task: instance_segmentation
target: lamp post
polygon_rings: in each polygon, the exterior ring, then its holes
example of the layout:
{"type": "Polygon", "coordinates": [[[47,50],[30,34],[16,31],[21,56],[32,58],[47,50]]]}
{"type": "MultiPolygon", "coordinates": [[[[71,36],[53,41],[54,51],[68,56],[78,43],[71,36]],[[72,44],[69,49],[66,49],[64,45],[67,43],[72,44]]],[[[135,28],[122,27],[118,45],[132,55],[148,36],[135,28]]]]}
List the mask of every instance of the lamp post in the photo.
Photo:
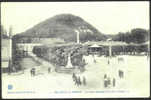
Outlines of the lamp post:
{"type": "Polygon", "coordinates": [[[111,59],[112,55],[112,40],[109,40],[109,56],[111,59]]]}
{"type": "Polygon", "coordinates": [[[77,37],[76,40],[78,41],[75,41],[79,44],[80,43],[79,32],[78,30],[75,30],[76,34],[77,32],[76,37],[77,37]]]}
{"type": "Polygon", "coordinates": [[[113,68],[111,67],[113,67],[111,63],[112,53],[112,39],[107,39],[107,42],[109,42],[109,51],[108,64],[109,64],[108,67],[108,75],[112,81],[113,77],[113,68]]]}
{"type": "Polygon", "coordinates": [[[150,55],[150,42],[147,42],[147,50],[148,48],[147,52],[148,50],[147,57],[147,61],[149,59],[150,55]]]}
{"type": "Polygon", "coordinates": [[[9,39],[10,50],[9,55],[9,63],[8,67],[9,71],[8,74],[12,73],[11,72],[12,62],[12,26],[11,28],[10,26],[8,35],[9,39]]]}
{"type": "Polygon", "coordinates": [[[107,39],[107,42],[109,42],[109,58],[113,57],[112,56],[112,39],[107,39]]]}

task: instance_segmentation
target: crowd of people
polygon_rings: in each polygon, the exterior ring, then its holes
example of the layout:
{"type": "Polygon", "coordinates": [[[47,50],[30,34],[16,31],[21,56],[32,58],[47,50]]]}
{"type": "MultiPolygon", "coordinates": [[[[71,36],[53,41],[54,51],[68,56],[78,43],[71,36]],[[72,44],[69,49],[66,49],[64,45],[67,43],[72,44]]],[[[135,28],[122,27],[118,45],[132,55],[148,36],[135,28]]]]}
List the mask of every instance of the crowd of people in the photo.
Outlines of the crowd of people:
{"type": "Polygon", "coordinates": [[[82,85],[86,86],[86,77],[85,79],[84,75],[81,81],[81,77],[76,75],[77,74],[73,73],[72,78],[75,83],[75,85],[79,86],[82,85]]]}
{"type": "MultiPolygon", "coordinates": [[[[115,87],[116,85],[116,78],[114,76],[111,80],[111,78],[106,75],[108,74],[105,74],[104,77],[104,87],[106,88],[111,86],[115,87]]],[[[124,72],[121,70],[119,70],[118,73],[120,79],[124,78],[124,72]]]]}
{"type": "MultiPolygon", "coordinates": [[[[39,73],[36,74],[37,71],[36,68],[31,68],[30,72],[31,76],[35,76],[39,73]]],[[[52,68],[48,67],[48,74],[51,73],[51,69],[52,68]]]]}
{"type": "MultiPolygon", "coordinates": [[[[106,73],[104,76],[104,85],[105,89],[107,87],[113,86],[114,88],[116,85],[116,78],[114,76],[112,79],[108,76],[107,75],[106,73]]],[[[118,76],[120,79],[124,78],[124,71],[120,69],[118,71],[118,76]]],[[[124,58],[120,57],[117,59],[119,64],[119,62],[122,62],[124,61],[124,58]]],[[[110,63],[110,60],[108,58],[107,62],[109,66],[110,63]]]]}
{"type": "Polygon", "coordinates": [[[116,79],[114,77],[112,81],[110,78],[111,77],[108,77],[105,73],[104,78],[104,87],[106,88],[111,86],[115,87],[116,83],[116,79]]]}
{"type": "MultiPolygon", "coordinates": [[[[73,72],[72,77],[73,81],[76,86],[82,86],[80,85],[86,86],[87,84],[86,77],[85,76],[81,76],[77,75],[74,73],[73,72]]],[[[104,86],[105,88],[113,86],[111,87],[115,87],[116,85],[116,78],[115,77],[111,78],[112,77],[107,76],[107,74],[104,74],[104,86]]],[[[119,69],[118,72],[118,74],[119,78],[123,78],[124,76],[124,72],[123,71],[119,69]]],[[[33,68],[30,70],[31,76],[35,76],[36,74],[36,68],[33,68]]],[[[48,67],[48,74],[51,73],[51,67],[48,67]]],[[[110,62],[108,59],[108,64],[109,66],[110,62]]],[[[96,60],[94,60],[94,63],[96,63],[96,60]]],[[[124,60],[122,59],[117,59],[120,60],[124,60]]]]}

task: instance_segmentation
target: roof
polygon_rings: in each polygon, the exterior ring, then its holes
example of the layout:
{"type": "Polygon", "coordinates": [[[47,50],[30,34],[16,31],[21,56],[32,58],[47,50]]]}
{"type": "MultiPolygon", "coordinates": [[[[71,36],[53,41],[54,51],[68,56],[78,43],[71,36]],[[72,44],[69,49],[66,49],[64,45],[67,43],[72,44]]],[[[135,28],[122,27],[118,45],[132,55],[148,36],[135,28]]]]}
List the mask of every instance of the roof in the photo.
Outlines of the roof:
{"type": "Polygon", "coordinates": [[[93,44],[105,46],[111,46],[109,45],[116,46],[124,46],[129,45],[127,43],[118,41],[99,41],[95,42],[87,42],[83,44],[86,45],[93,45],[93,44]]]}
{"type": "Polygon", "coordinates": [[[92,46],[89,47],[101,47],[99,45],[95,44],[92,45],[92,46]]]}
{"type": "Polygon", "coordinates": [[[108,39],[107,40],[107,41],[111,41],[113,39],[110,38],[108,39]]]}
{"type": "Polygon", "coordinates": [[[147,41],[142,44],[148,44],[146,45],[150,44],[150,41],[147,41]]]}

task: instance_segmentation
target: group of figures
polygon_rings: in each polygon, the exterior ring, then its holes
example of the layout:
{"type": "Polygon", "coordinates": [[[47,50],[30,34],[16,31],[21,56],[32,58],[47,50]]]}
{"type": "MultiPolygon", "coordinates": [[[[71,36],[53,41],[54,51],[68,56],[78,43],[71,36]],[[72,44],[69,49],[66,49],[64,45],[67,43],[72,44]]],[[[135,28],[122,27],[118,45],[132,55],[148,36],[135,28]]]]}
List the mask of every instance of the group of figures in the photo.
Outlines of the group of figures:
{"type": "Polygon", "coordinates": [[[86,78],[83,76],[82,82],[80,76],[76,76],[75,72],[74,74],[73,72],[72,78],[75,83],[75,85],[79,86],[83,84],[85,87],[87,83],[86,82],[86,78]]]}
{"type": "Polygon", "coordinates": [[[49,74],[51,72],[51,68],[49,66],[48,71],[49,74]]]}
{"type": "MultiPolygon", "coordinates": [[[[36,68],[32,68],[30,71],[31,75],[32,76],[36,76],[36,68]]],[[[51,68],[49,66],[48,71],[49,74],[51,72],[51,68]]]]}
{"type": "Polygon", "coordinates": [[[119,70],[119,77],[122,78],[124,77],[124,72],[121,70],[119,70]]]}
{"type": "Polygon", "coordinates": [[[35,76],[36,74],[36,70],[37,69],[33,68],[30,70],[31,76],[35,76]]]}
{"type": "Polygon", "coordinates": [[[114,77],[111,84],[111,81],[110,77],[107,77],[106,73],[104,76],[104,86],[105,88],[111,86],[112,85],[114,88],[116,84],[116,79],[114,77]]]}
{"type": "MultiPolygon", "coordinates": [[[[107,87],[113,86],[114,88],[116,85],[116,79],[114,78],[111,80],[109,76],[108,78],[106,73],[104,76],[104,85],[105,89],[107,87]]],[[[124,78],[124,72],[121,70],[119,70],[118,73],[120,79],[124,78]]]]}
{"type": "MultiPolygon", "coordinates": [[[[116,83],[116,79],[115,78],[111,79],[109,78],[111,77],[107,77],[106,73],[104,76],[104,87],[108,87],[111,86],[115,87],[116,83]]],[[[124,78],[124,71],[123,71],[119,69],[118,71],[118,75],[120,79],[123,78],[124,78]]],[[[118,57],[118,63],[121,62],[125,61],[124,60],[124,58],[120,57],[118,57]]],[[[108,66],[110,64],[110,60],[108,60],[107,64],[108,62],[108,66]]]]}

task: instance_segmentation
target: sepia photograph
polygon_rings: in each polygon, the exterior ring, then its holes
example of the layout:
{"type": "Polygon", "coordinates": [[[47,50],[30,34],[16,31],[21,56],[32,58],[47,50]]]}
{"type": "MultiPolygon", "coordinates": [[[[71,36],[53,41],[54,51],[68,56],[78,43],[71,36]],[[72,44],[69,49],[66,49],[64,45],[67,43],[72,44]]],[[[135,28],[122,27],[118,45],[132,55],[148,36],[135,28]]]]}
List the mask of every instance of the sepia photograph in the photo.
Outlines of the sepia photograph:
{"type": "Polygon", "coordinates": [[[1,77],[1,94],[3,99],[25,99],[36,98],[34,99],[43,98],[139,98],[148,98],[150,95],[150,24],[149,1],[126,1],[120,2],[116,1],[108,2],[77,2],[71,1],[73,2],[1,2],[1,77]]]}

